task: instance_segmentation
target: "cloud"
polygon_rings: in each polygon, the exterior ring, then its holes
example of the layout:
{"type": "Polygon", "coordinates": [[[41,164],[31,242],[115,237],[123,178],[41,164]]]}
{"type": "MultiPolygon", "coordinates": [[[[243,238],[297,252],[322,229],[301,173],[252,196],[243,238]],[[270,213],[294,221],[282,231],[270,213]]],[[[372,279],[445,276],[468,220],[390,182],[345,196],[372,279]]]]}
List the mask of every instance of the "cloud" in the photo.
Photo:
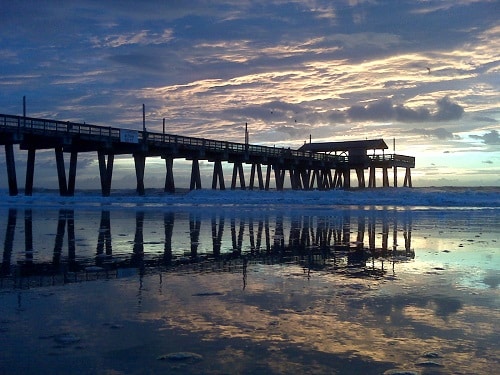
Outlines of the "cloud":
{"type": "Polygon", "coordinates": [[[444,97],[436,102],[438,107],[438,110],[433,117],[437,121],[447,121],[460,119],[464,113],[464,109],[459,104],[451,102],[450,97],[444,97]]]}
{"type": "Polygon", "coordinates": [[[167,43],[173,39],[173,29],[166,29],[159,33],[155,33],[148,30],[143,30],[133,33],[127,33],[119,35],[111,35],[101,38],[93,37],[92,41],[95,47],[110,47],[114,48],[126,45],[155,45],[167,43]]]}
{"type": "Polygon", "coordinates": [[[305,134],[303,130],[297,128],[292,126],[281,126],[277,128],[276,131],[280,132],[285,133],[292,137],[302,136],[305,134]]]}
{"type": "Polygon", "coordinates": [[[441,140],[454,139],[460,139],[460,137],[445,129],[441,127],[440,128],[432,129],[425,129],[427,128],[422,129],[414,128],[408,131],[402,131],[407,133],[414,134],[423,135],[429,137],[433,137],[441,140]]]}
{"type": "Polygon", "coordinates": [[[473,119],[477,121],[484,122],[492,123],[496,123],[498,121],[495,119],[490,117],[484,116],[475,116],[473,119]]]}
{"type": "Polygon", "coordinates": [[[498,131],[494,130],[493,130],[483,136],[484,143],[487,144],[492,144],[496,145],[500,144],[500,139],[498,131]]]}
{"type": "Polygon", "coordinates": [[[500,145],[500,135],[498,131],[496,130],[491,130],[490,132],[485,134],[481,136],[475,135],[471,135],[468,137],[475,139],[481,140],[485,143],[483,144],[492,145],[500,145]]]}
{"type": "Polygon", "coordinates": [[[113,55],[109,57],[109,60],[133,68],[137,69],[136,74],[138,70],[142,72],[148,71],[153,72],[163,72],[166,68],[166,63],[160,60],[155,58],[153,55],[137,53],[130,53],[126,54],[113,55]]]}
{"type": "Polygon", "coordinates": [[[375,101],[365,106],[354,105],[347,110],[347,118],[352,121],[387,121],[410,122],[439,121],[447,121],[460,119],[464,113],[464,109],[458,104],[451,101],[447,96],[436,101],[437,109],[433,114],[426,107],[413,108],[403,105],[397,105],[393,104],[391,99],[386,98],[375,101]]]}

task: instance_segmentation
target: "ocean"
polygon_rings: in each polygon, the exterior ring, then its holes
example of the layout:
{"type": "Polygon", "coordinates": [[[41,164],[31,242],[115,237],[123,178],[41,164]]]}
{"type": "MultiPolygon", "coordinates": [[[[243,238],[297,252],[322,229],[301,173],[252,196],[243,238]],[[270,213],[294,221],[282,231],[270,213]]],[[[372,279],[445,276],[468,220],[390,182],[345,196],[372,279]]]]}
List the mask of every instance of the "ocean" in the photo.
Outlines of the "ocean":
{"type": "Polygon", "coordinates": [[[290,374],[492,374],[500,367],[500,259],[500,187],[436,187],[432,188],[388,188],[322,191],[223,191],[201,190],[171,194],[152,189],[141,197],[128,190],[113,190],[110,197],[101,197],[99,191],[78,191],[74,197],[61,197],[53,190],[35,190],[32,196],[9,196],[6,190],[0,191],[0,243],[4,243],[0,275],[0,374],[290,374]]]}

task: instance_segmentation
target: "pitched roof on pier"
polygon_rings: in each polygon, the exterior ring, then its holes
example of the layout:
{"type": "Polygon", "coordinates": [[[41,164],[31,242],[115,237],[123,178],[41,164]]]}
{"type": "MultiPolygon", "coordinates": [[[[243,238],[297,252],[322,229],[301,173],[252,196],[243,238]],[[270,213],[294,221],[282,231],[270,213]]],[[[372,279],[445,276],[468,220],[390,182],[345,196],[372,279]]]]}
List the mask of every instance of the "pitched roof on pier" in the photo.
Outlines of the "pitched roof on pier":
{"type": "Polygon", "coordinates": [[[305,144],[298,149],[300,151],[323,152],[350,151],[348,150],[361,149],[367,150],[374,149],[388,149],[387,145],[383,139],[376,139],[372,140],[349,141],[339,142],[310,143],[305,144]]]}

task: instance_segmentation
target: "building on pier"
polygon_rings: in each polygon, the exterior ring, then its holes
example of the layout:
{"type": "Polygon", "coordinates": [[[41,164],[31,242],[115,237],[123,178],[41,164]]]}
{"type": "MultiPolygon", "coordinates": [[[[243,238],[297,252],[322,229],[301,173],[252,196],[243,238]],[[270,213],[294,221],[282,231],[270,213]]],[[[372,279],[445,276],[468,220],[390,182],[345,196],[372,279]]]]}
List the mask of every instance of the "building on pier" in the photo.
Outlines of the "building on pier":
{"type": "Polygon", "coordinates": [[[336,181],[335,187],[351,188],[351,171],[355,171],[358,183],[358,187],[362,188],[366,187],[365,176],[365,170],[369,170],[368,188],[376,188],[376,168],[382,169],[382,187],[389,187],[389,169],[393,168],[393,186],[398,187],[397,174],[397,167],[405,168],[405,174],[403,186],[412,188],[411,169],[415,167],[415,158],[408,156],[392,154],[385,155],[385,150],[389,149],[384,139],[373,139],[371,140],[363,140],[336,142],[312,143],[306,143],[297,150],[305,152],[323,153],[328,155],[342,158],[346,162],[340,164],[335,170],[334,182],[336,181]]]}

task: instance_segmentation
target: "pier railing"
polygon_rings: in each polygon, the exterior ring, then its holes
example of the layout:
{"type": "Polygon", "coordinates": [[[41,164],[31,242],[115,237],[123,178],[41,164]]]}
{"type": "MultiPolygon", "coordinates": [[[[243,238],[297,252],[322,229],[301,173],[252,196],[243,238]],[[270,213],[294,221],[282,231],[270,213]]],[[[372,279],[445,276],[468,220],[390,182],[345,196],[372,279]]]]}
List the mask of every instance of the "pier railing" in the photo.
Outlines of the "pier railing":
{"type": "Polygon", "coordinates": [[[0,114],[0,129],[13,130],[17,128],[19,132],[47,135],[61,135],[69,133],[72,134],[81,134],[102,137],[110,137],[119,140],[120,138],[120,128],[107,127],[77,123],[27,117],[0,114]]]}
{"type": "Polygon", "coordinates": [[[161,146],[172,145],[195,148],[215,152],[227,152],[262,156],[267,157],[278,157],[300,159],[305,159],[328,162],[329,164],[348,163],[348,156],[330,155],[322,153],[305,152],[286,148],[264,146],[225,141],[219,141],[201,138],[153,132],[148,132],[78,123],[10,115],[0,114],[0,128],[6,131],[27,134],[39,134],[48,136],[55,135],[82,135],[96,137],[96,140],[111,140],[115,142],[121,142],[120,136],[122,131],[135,132],[137,143],[147,143],[161,146]]]}
{"type": "Polygon", "coordinates": [[[381,162],[379,163],[389,162],[395,165],[413,167],[415,166],[415,157],[403,155],[393,154],[377,154],[375,155],[368,155],[369,159],[373,162],[381,162]]]}

